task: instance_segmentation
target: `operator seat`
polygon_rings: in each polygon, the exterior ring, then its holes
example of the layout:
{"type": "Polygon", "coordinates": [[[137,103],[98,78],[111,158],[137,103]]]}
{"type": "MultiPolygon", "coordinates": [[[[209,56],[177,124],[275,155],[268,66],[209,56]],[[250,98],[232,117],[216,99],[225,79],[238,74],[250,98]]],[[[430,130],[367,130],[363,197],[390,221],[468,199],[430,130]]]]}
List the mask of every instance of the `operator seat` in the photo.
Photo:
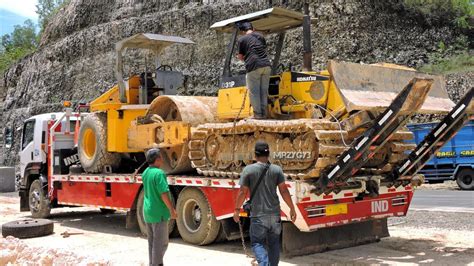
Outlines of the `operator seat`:
{"type": "Polygon", "coordinates": [[[184,77],[183,73],[179,71],[175,71],[168,65],[162,65],[157,68],[155,82],[158,88],[162,90],[164,95],[177,95],[177,89],[184,86],[184,77]]]}
{"type": "Polygon", "coordinates": [[[146,84],[145,81],[145,73],[140,74],[140,97],[140,104],[149,104],[157,97],[161,95],[176,95],[178,88],[184,87],[184,76],[181,72],[177,71],[173,71],[170,66],[166,65],[161,65],[156,71],[155,78],[149,71],[146,75],[146,84]]]}

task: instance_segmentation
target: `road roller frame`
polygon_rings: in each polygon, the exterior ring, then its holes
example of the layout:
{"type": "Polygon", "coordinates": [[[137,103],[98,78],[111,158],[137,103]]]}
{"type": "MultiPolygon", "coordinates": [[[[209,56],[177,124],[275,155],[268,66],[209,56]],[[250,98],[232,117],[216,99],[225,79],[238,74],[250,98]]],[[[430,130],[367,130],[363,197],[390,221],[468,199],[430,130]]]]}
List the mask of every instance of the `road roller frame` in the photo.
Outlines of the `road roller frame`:
{"type": "Polygon", "coordinates": [[[189,139],[191,128],[189,124],[181,121],[157,122],[146,124],[138,124],[134,121],[128,131],[128,142],[129,148],[140,150],[144,150],[152,148],[170,148],[186,144],[189,139]]]}
{"type": "MultiPolygon", "coordinates": [[[[149,147],[146,142],[152,139],[142,140],[133,136],[134,132],[130,131],[132,126],[138,118],[143,117],[147,114],[151,102],[159,95],[172,94],[177,94],[176,89],[183,86],[184,78],[183,74],[177,71],[173,71],[169,65],[162,65],[160,61],[160,55],[164,52],[166,48],[174,44],[195,44],[190,40],[182,37],[145,33],[140,33],[132,36],[121,41],[116,44],[116,48],[117,58],[115,72],[118,84],[90,103],[90,112],[101,112],[107,114],[107,151],[118,153],[130,153],[143,152],[143,146],[149,147]],[[145,72],[139,75],[135,75],[126,80],[123,78],[123,60],[124,54],[127,49],[144,49],[152,52],[157,69],[152,72],[145,65],[145,72]],[[129,131],[133,135],[128,135],[129,131]]],[[[142,126],[147,130],[134,133],[146,133],[152,126],[142,126]]]]}

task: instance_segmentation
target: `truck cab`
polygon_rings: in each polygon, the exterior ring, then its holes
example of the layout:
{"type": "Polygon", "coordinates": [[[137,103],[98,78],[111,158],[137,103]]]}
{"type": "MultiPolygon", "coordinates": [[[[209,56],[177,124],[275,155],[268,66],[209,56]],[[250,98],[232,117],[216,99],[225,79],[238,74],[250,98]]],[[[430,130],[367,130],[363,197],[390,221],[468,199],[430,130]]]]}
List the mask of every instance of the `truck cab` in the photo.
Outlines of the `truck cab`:
{"type": "MultiPolygon", "coordinates": [[[[53,124],[61,117],[65,116],[65,112],[59,112],[55,113],[50,113],[42,114],[31,117],[24,121],[22,129],[19,156],[19,172],[17,177],[20,197],[20,207],[22,211],[26,211],[39,208],[37,204],[46,199],[48,179],[48,166],[47,162],[48,156],[48,150],[49,128],[53,124]]],[[[64,149],[68,149],[72,152],[58,164],[63,164],[72,165],[78,161],[77,154],[77,149],[75,149],[73,142],[63,142],[60,144],[64,149]]],[[[74,132],[75,123],[77,120],[77,116],[73,115],[67,120],[61,121],[57,128],[57,131],[66,132],[74,132]]],[[[32,211],[33,217],[36,214],[32,211]]]]}

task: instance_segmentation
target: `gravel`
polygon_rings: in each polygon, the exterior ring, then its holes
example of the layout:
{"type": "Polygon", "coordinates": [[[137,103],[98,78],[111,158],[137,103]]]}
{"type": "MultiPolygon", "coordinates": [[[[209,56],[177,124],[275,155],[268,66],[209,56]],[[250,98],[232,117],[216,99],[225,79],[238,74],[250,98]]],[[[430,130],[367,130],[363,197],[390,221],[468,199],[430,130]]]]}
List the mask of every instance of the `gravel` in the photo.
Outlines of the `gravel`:
{"type": "MultiPolygon", "coordinates": [[[[410,210],[407,218],[398,218],[390,219],[389,231],[391,236],[376,243],[310,255],[291,258],[282,257],[280,265],[392,265],[429,263],[439,265],[465,265],[473,263],[474,251],[474,232],[468,215],[456,212],[442,213],[410,210]]],[[[147,240],[140,237],[138,231],[125,229],[125,214],[102,215],[96,208],[63,208],[52,210],[56,234],[38,238],[25,239],[20,241],[36,251],[53,250],[58,254],[63,254],[74,257],[88,257],[82,260],[84,264],[89,261],[119,265],[146,265],[148,261],[147,240]],[[59,233],[64,232],[82,233],[64,239],[59,233]]],[[[166,265],[211,265],[242,266],[251,264],[244,254],[239,241],[224,242],[201,247],[187,244],[178,238],[172,238],[164,260],[166,265]]],[[[0,223],[6,222],[24,217],[28,217],[30,213],[19,213],[19,199],[14,193],[0,194],[0,223]]]]}
{"type": "Polygon", "coordinates": [[[71,251],[64,250],[59,248],[52,248],[32,247],[26,244],[22,240],[9,236],[5,238],[1,237],[0,240],[0,265],[21,265],[26,264],[30,265],[32,263],[43,266],[56,265],[85,265],[89,266],[96,265],[94,266],[110,265],[110,262],[100,259],[77,255],[71,251]]]}
{"type": "Polygon", "coordinates": [[[407,227],[419,229],[424,229],[429,228],[445,230],[456,230],[469,231],[474,232],[474,223],[472,223],[474,213],[456,213],[454,216],[452,212],[424,211],[409,210],[406,217],[395,217],[389,219],[389,225],[392,225],[403,228],[403,227],[407,227]]]}

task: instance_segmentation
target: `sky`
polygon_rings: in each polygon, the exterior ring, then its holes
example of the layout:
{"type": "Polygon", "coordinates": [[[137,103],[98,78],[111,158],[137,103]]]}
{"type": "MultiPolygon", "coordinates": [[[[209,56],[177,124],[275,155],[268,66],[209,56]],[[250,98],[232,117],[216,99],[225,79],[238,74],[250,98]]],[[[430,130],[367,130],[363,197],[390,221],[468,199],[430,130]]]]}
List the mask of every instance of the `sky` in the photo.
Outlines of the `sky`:
{"type": "Polygon", "coordinates": [[[38,23],[38,17],[35,11],[36,9],[37,0],[0,0],[0,36],[13,32],[13,25],[22,25],[25,20],[30,19],[36,24],[38,23]]]}

